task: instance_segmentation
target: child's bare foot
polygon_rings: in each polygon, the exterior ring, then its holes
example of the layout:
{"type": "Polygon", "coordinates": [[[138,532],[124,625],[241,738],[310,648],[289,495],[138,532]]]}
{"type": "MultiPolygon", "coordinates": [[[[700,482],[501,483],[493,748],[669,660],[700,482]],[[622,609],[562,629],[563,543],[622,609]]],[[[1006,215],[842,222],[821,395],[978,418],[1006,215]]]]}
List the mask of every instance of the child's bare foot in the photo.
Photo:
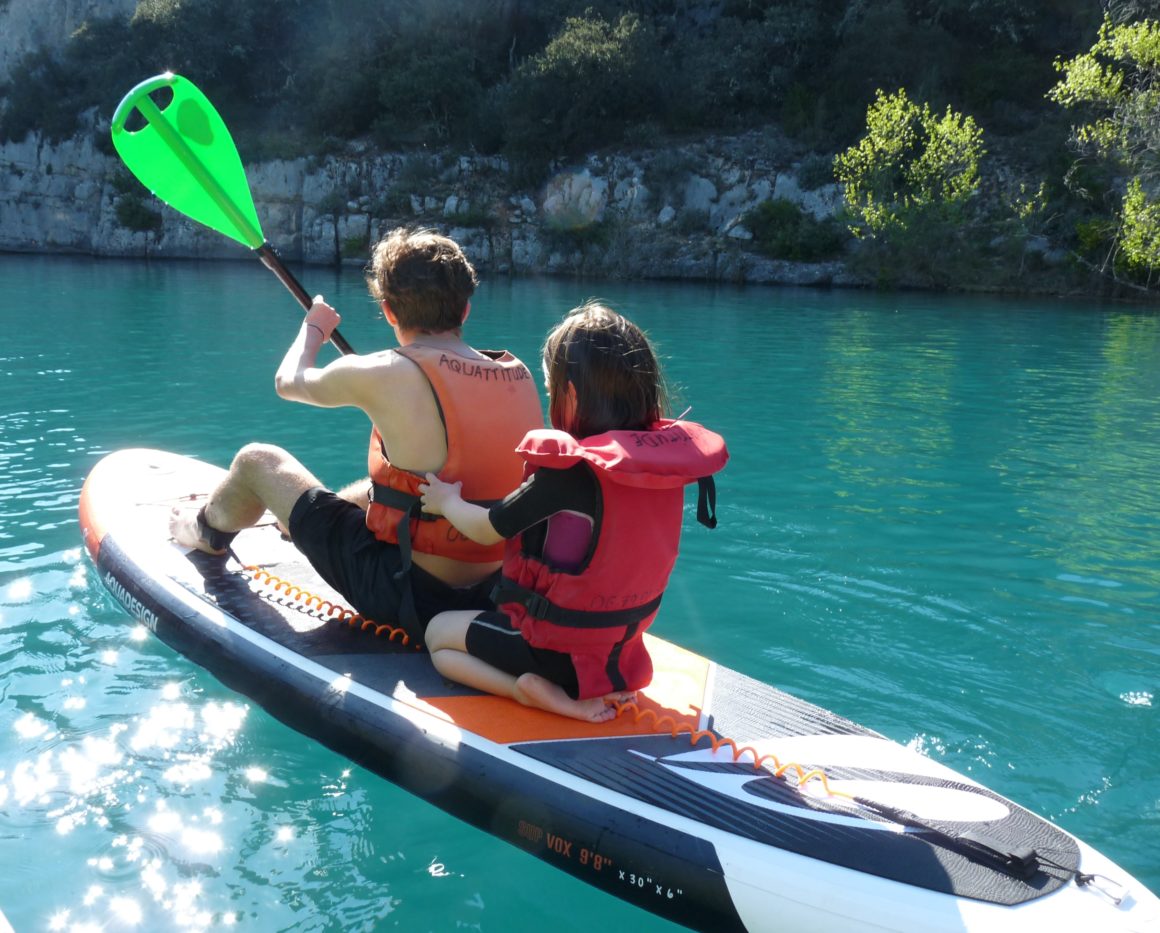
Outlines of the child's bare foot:
{"type": "Polygon", "coordinates": [[[617,714],[615,707],[607,705],[605,697],[577,700],[573,699],[559,686],[537,674],[527,673],[517,678],[514,690],[514,697],[524,705],[541,709],[583,721],[598,723],[613,719],[617,714]]]}
{"type": "Polygon", "coordinates": [[[217,556],[226,554],[233,534],[217,532],[204,523],[204,509],[196,512],[175,507],[171,511],[169,522],[169,531],[172,538],[178,545],[199,550],[205,553],[217,556]],[[210,537],[217,539],[217,547],[210,537]]]}
{"type": "Polygon", "coordinates": [[[608,694],[603,697],[604,701],[614,707],[636,701],[637,697],[637,691],[628,691],[626,692],[617,692],[608,694]]]}

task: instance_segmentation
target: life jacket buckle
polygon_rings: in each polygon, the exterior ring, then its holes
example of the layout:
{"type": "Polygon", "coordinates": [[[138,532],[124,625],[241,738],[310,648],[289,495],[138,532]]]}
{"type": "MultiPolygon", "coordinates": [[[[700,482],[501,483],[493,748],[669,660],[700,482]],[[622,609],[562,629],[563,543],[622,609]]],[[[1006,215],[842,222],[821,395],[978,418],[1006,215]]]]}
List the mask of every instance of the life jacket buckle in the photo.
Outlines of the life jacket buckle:
{"type": "Polygon", "coordinates": [[[553,605],[550,600],[539,593],[532,591],[525,594],[521,595],[520,600],[531,615],[536,618],[551,621],[551,612],[553,605]]]}

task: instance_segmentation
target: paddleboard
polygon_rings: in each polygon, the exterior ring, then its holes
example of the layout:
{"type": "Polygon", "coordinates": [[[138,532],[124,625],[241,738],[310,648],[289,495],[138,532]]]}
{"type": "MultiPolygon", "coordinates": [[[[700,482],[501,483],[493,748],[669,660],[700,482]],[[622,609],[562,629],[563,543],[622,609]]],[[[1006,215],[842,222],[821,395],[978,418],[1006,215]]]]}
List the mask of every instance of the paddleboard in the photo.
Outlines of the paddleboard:
{"type": "Polygon", "coordinates": [[[952,769],[842,717],[654,636],[648,639],[656,670],[653,683],[607,724],[579,723],[447,682],[435,672],[426,653],[394,630],[354,616],[269,520],[238,535],[228,556],[216,557],[178,547],[167,536],[172,507],[196,508],[225,473],[214,465],[159,450],[127,449],[108,455],[95,466],[81,491],[80,518],[85,544],[103,584],[122,607],[166,643],[292,727],[453,815],[619,898],[691,929],[719,932],[797,929],[820,931],[1160,931],[1160,900],[1118,866],[1070,834],[952,769]]]}

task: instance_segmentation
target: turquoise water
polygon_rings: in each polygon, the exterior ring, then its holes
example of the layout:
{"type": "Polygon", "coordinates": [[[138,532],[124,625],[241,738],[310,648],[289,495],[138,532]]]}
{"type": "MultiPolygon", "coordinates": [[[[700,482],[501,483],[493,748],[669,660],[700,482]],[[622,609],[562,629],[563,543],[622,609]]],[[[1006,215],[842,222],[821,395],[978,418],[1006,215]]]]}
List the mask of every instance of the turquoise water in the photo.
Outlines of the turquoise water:
{"type": "MultiPolygon", "coordinates": [[[[940,296],[502,280],[482,286],[468,327],[473,340],[535,359],[541,335],[566,308],[597,294],[645,324],[659,344],[684,408],[726,435],[734,458],[718,482],[720,527],[713,533],[689,524],[675,578],[656,626],[663,635],[912,745],[1063,825],[1160,890],[1160,314],[1145,309],[940,296]]],[[[290,447],[332,485],[361,476],[367,424],[357,412],[311,410],[276,399],[271,376],[300,319],[292,300],[259,264],[154,264],[0,256],[0,692],[0,906],[18,930],[125,929],[620,931],[676,930],[432,808],[291,731],[146,634],[106,596],[81,550],[75,507],[83,477],[101,455],[127,445],[164,447],[225,463],[239,445],[257,438],[290,447]]],[[[357,349],[373,349],[389,338],[356,273],[309,269],[302,278],[346,313],[342,332],[357,349]]]]}

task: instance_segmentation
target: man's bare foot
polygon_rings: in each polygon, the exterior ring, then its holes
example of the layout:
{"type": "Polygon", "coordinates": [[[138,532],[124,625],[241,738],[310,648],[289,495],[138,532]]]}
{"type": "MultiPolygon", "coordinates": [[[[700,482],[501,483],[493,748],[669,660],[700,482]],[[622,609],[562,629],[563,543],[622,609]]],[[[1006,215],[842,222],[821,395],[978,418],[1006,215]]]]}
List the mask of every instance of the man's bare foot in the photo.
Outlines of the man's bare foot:
{"type": "Polygon", "coordinates": [[[572,699],[560,686],[536,674],[526,673],[517,678],[514,690],[514,697],[522,704],[579,720],[596,723],[607,721],[614,718],[617,714],[615,707],[607,705],[606,698],[602,697],[583,700],[572,699]]]}
{"type": "Polygon", "coordinates": [[[199,512],[175,507],[171,511],[169,522],[169,529],[170,535],[175,542],[182,547],[193,548],[218,557],[227,553],[228,548],[214,548],[204,539],[198,519],[199,512]]]}

